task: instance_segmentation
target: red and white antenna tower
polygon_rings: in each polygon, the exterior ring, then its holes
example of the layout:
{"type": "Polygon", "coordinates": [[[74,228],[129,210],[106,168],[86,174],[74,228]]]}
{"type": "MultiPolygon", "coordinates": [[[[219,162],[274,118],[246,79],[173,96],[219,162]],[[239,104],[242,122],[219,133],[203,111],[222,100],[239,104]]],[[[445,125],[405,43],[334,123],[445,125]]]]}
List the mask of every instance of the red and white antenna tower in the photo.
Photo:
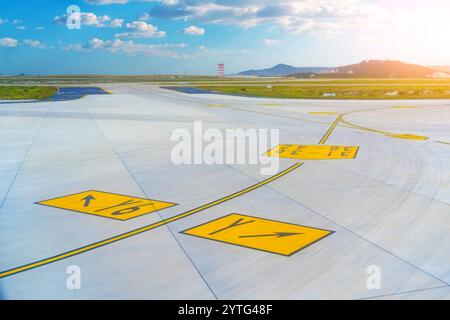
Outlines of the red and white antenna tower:
{"type": "Polygon", "coordinates": [[[218,66],[218,77],[224,77],[225,75],[225,65],[223,63],[219,63],[218,66]]]}

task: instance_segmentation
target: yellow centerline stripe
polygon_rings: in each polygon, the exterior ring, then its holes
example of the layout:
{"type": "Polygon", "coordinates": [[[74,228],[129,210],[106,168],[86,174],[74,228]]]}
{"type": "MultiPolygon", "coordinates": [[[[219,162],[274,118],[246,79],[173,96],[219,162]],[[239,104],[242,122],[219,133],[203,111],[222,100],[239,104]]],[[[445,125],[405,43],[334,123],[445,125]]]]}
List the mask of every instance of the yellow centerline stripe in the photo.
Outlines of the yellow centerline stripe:
{"type": "Polygon", "coordinates": [[[338,116],[329,129],[320,141],[319,144],[324,144],[340,122],[342,120],[343,114],[338,116]]]}
{"type": "Polygon", "coordinates": [[[261,187],[291,172],[304,164],[301,162],[295,164],[279,173],[252,186],[215,201],[206,204],[190,210],[170,218],[139,228],[123,234],[85,246],[65,253],[61,254],[42,260],[11,269],[0,273],[0,279],[26,271],[68,258],[124,239],[129,238],[142,233],[156,228],[192,215],[236,198],[261,187]]]}
{"type": "Polygon", "coordinates": [[[101,89],[105,92],[109,94],[112,94],[112,92],[102,87],[99,88],[101,89]]]}
{"type": "MultiPolygon", "coordinates": [[[[84,253],[97,248],[149,231],[159,227],[195,214],[236,198],[261,187],[288,174],[304,164],[303,162],[299,162],[279,173],[252,186],[215,201],[206,204],[190,210],[170,218],[162,220],[153,224],[136,229],[126,233],[91,244],[71,251],[48,258],[5,271],[0,272],[0,279],[49,264],[55,262],[84,253]]],[[[340,122],[345,114],[340,114],[333,123],[322,139],[320,140],[319,144],[324,144],[328,139],[340,122]]]]}
{"type": "Polygon", "coordinates": [[[385,135],[394,134],[393,132],[389,132],[381,130],[369,128],[354,124],[346,120],[342,117],[341,120],[341,122],[347,125],[363,131],[369,131],[367,132],[377,133],[385,135]]]}

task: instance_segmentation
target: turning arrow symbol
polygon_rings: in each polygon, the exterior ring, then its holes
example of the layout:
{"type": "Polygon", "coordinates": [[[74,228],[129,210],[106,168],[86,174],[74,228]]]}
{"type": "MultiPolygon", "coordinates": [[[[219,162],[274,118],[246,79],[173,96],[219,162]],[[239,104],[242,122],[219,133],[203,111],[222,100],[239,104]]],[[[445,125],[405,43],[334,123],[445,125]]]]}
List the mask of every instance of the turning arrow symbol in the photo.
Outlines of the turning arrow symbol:
{"type": "Polygon", "coordinates": [[[249,235],[239,236],[239,238],[248,238],[265,237],[273,237],[280,238],[303,234],[304,233],[299,233],[281,232],[275,232],[271,234],[252,235],[249,235]]]}
{"type": "Polygon", "coordinates": [[[88,196],[82,199],[83,200],[85,201],[84,206],[84,207],[88,207],[89,206],[91,201],[94,200],[96,200],[95,197],[94,197],[91,195],[88,196]]]}

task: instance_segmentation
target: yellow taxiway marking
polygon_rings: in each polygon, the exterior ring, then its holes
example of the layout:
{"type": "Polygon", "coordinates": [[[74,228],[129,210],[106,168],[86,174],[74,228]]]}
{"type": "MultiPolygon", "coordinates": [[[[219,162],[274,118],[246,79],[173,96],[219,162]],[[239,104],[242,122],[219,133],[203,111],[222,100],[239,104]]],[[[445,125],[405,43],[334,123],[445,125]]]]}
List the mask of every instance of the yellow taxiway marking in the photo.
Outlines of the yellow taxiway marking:
{"type": "Polygon", "coordinates": [[[380,109],[370,109],[368,110],[359,110],[346,113],[345,113],[340,116],[340,120],[342,123],[360,130],[371,132],[384,135],[388,137],[400,139],[417,140],[422,141],[430,139],[426,136],[422,136],[413,134],[402,134],[394,133],[382,130],[370,128],[354,124],[344,119],[344,116],[356,113],[360,113],[365,111],[378,110],[380,109]]]}
{"type": "MultiPolygon", "coordinates": [[[[304,164],[299,162],[279,173],[252,186],[215,201],[209,203],[164,220],[112,237],[95,243],[41,260],[34,262],[15,268],[6,271],[0,272],[0,279],[43,266],[93,250],[140,234],[168,224],[203,211],[215,206],[231,200],[250,192],[263,186],[288,174],[304,164]]],[[[324,144],[341,120],[343,115],[340,115],[333,123],[330,128],[320,142],[320,144],[324,144]]]]}
{"type": "Polygon", "coordinates": [[[310,115],[336,115],[339,113],[335,112],[309,112],[310,115]]]}
{"type": "Polygon", "coordinates": [[[73,211],[109,218],[124,221],[157,211],[171,207],[177,204],[161,201],[134,197],[100,191],[92,190],[48,200],[37,202],[37,204],[73,211]]]}
{"type": "Polygon", "coordinates": [[[402,139],[413,140],[428,140],[429,138],[425,136],[421,136],[412,134],[388,134],[387,136],[394,138],[402,139]]]}
{"type": "Polygon", "coordinates": [[[45,259],[24,265],[20,267],[14,268],[6,271],[0,272],[0,279],[52,263],[90,251],[95,249],[124,239],[129,238],[165,225],[172,222],[182,219],[213,207],[236,198],[261,187],[277,179],[278,179],[300,167],[304,163],[297,163],[292,166],[254,185],[225,197],[190,210],[172,217],[116,236],[73,250],[45,259]]]}
{"type": "Polygon", "coordinates": [[[394,109],[415,109],[418,107],[412,106],[394,106],[390,108],[394,109]]]}
{"type": "Polygon", "coordinates": [[[282,255],[286,256],[290,256],[333,233],[333,231],[326,230],[271,220],[239,214],[231,214],[184,231],[181,233],[189,235],[244,247],[282,255]]]}
{"type": "Polygon", "coordinates": [[[344,114],[341,115],[340,114],[332,124],[328,131],[326,133],[322,138],[319,143],[320,144],[324,144],[328,139],[337,126],[341,121],[344,114]]]}
{"type": "Polygon", "coordinates": [[[348,126],[355,128],[359,130],[366,131],[379,134],[388,135],[393,133],[381,130],[369,128],[354,124],[350,122],[349,122],[343,118],[342,117],[341,121],[348,126]]]}
{"type": "Polygon", "coordinates": [[[265,155],[273,157],[287,158],[307,160],[319,160],[342,159],[355,159],[359,149],[359,147],[355,146],[340,146],[318,145],[308,145],[286,144],[281,144],[268,151],[265,155]]]}
{"type": "Polygon", "coordinates": [[[112,92],[102,87],[99,88],[101,89],[105,92],[109,94],[114,94],[112,92]]]}

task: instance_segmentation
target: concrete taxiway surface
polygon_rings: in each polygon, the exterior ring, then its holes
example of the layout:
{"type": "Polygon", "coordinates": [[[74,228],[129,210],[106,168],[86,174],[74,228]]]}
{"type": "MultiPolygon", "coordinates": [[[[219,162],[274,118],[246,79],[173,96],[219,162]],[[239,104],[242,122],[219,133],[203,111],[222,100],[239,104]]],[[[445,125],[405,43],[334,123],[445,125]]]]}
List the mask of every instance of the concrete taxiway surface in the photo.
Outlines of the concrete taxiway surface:
{"type": "MultiPolygon", "coordinates": [[[[187,94],[145,85],[106,85],[112,95],[90,95],[78,100],[0,104],[0,297],[5,299],[379,299],[450,298],[450,100],[409,101],[336,101],[264,99],[201,94],[187,94]],[[280,129],[280,144],[317,145],[340,114],[339,122],[326,139],[325,145],[360,146],[356,159],[338,160],[312,160],[280,159],[280,176],[260,176],[260,165],[176,165],[171,162],[171,151],[176,143],[169,140],[173,131],[180,128],[192,130],[194,121],[203,121],[204,128],[280,129]],[[298,233],[333,231],[325,236],[313,234],[309,245],[291,255],[278,254],[245,246],[250,242],[234,243],[228,238],[213,237],[207,227],[226,219],[267,224],[261,229],[247,229],[248,233],[235,241],[252,236],[251,231],[266,230],[260,236],[271,236],[269,231],[298,233]],[[141,203],[142,199],[156,199],[153,212],[125,220],[109,219],[91,208],[104,202],[113,206],[128,201],[141,203]],[[81,271],[81,290],[68,290],[69,266],[78,266],[81,271]],[[380,270],[380,288],[368,286],[370,265],[380,270]],[[46,203],[41,201],[68,196],[74,197],[46,203]],[[92,190],[112,193],[105,196],[92,190]]],[[[260,249],[282,250],[296,243],[290,235],[276,234],[260,249]],[[273,249],[277,240],[282,245],[273,249]]],[[[105,215],[114,215],[118,211],[103,205],[105,215]]]]}

